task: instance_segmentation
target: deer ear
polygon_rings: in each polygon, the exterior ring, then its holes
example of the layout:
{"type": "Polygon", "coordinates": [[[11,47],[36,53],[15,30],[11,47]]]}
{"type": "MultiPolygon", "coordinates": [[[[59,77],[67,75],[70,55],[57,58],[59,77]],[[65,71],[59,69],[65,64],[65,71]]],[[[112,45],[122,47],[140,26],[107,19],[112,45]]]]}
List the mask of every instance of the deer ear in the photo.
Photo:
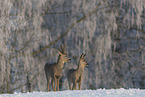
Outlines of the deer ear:
{"type": "Polygon", "coordinates": [[[64,43],[64,47],[62,43],[60,48],[63,54],[66,54],[65,48],[65,44],[64,43]]]}
{"type": "Polygon", "coordinates": [[[84,53],[83,53],[80,58],[83,58],[84,57],[84,53]]]}
{"type": "Polygon", "coordinates": [[[62,55],[62,52],[58,49],[59,54],[62,55]]]}
{"type": "Polygon", "coordinates": [[[85,53],[83,57],[87,56],[86,55],[85,53]]]}

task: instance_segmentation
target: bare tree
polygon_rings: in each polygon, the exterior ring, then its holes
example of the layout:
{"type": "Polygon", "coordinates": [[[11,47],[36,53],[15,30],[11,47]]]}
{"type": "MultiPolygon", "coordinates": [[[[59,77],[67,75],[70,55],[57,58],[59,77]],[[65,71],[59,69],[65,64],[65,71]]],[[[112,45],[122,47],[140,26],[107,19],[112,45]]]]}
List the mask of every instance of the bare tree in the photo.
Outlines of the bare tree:
{"type": "Polygon", "coordinates": [[[145,66],[144,59],[145,54],[144,52],[145,48],[144,44],[145,24],[144,0],[140,0],[140,2],[129,0],[78,0],[23,0],[25,1],[17,0],[4,0],[0,2],[0,35],[0,80],[0,91],[2,90],[3,93],[9,92],[20,91],[26,92],[27,82],[27,72],[29,75],[29,81],[33,90],[46,91],[46,83],[43,83],[41,79],[46,80],[43,68],[45,63],[48,61],[55,61],[58,59],[53,56],[57,54],[56,49],[60,43],[64,43],[67,47],[69,55],[73,58],[71,65],[64,66],[64,72],[61,85],[62,85],[61,90],[67,89],[66,74],[67,70],[77,66],[72,64],[77,62],[78,56],[84,51],[87,55],[89,66],[85,73],[89,76],[84,77],[82,90],[86,88],[95,89],[104,87],[107,88],[118,88],[122,87],[127,88],[132,87],[143,88],[145,87],[144,82],[144,70],[145,66]]]}

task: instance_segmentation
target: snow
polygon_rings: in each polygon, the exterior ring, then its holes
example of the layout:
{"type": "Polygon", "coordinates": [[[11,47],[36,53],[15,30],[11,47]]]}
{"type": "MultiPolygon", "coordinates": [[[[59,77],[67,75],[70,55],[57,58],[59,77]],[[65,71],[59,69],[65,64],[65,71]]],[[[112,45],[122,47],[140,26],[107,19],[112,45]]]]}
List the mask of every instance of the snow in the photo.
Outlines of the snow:
{"type": "Polygon", "coordinates": [[[16,93],[16,92],[13,94],[1,94],[0,97],[145,97],[145,90],[135,89],[126,89],[120,88],[122,89],[105,89],[89,90],[74,90],[70,91],[72,90],[61,91],[53,92],[54,91],[48,92],[34,92],[28,93],[30,92],[26,93],[16,93]]]}

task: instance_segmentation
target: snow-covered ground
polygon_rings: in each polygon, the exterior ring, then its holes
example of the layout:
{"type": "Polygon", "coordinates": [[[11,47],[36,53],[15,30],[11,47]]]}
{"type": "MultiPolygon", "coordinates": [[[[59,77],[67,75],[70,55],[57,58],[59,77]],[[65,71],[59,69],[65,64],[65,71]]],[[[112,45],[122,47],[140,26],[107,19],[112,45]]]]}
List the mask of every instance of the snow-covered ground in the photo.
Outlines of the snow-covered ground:
{"type": "Polygon", "coordinates": [[[26,93],[22,93],[6,94],[0,94],[0,97],[145,97],[145,90],[135,89],[109,89],[111,90],[107,89],[109,90],[105,89],[99,89],[95,90],[76,90],[72,91],[68,90],[64,91],[50,92],[38,92],[26,93]]]}

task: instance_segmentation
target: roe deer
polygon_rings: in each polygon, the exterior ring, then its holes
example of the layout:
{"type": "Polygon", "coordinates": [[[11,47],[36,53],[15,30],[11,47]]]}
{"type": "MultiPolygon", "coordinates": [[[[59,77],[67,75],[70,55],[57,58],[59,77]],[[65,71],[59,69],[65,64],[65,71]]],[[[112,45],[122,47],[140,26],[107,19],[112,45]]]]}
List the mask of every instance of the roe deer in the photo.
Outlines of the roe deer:
{"type": "Polygon", "coordinates": [[[83,77],[84,67],[88,65],[88,64],[85,60],[84,58],[86,54],[82,54],[79,61],[78,66],[78,68],[76,69],[70,69],[67,74],[68,84],[69,86],[69,90],[72,90],[70,89],[74,90],[75,89],[76,91],[76,86],[78,82],[79,86],[78,84],[79,87],[79,90],[81,90],[81,82],[83,77]],[[71,88],[71,84],[73,83],[73,88],[71,88]]]}
{"type": "Polygon", "coordinates": [[[45,72],[47,81],[48,93],[49,91],[49,87],[50,77],[51,79],[51,84],[54,92],[55,90],[56,92],[56,85],[59,92],[59,82],[60,78],[62,75],[62,70],[65,62],[67,62],[72,59],[68,58],[66,53],[64,49],[64,46],[63,48],[61,44],[61,50],[62,50],[61,52],[58,48],[59,55],[57,63],[53,63],[53,64],[46,63],[45,67],[43,68],[45,68],[45,72]],[[55,82],[55,89],[53,83],[55,82]]]}

